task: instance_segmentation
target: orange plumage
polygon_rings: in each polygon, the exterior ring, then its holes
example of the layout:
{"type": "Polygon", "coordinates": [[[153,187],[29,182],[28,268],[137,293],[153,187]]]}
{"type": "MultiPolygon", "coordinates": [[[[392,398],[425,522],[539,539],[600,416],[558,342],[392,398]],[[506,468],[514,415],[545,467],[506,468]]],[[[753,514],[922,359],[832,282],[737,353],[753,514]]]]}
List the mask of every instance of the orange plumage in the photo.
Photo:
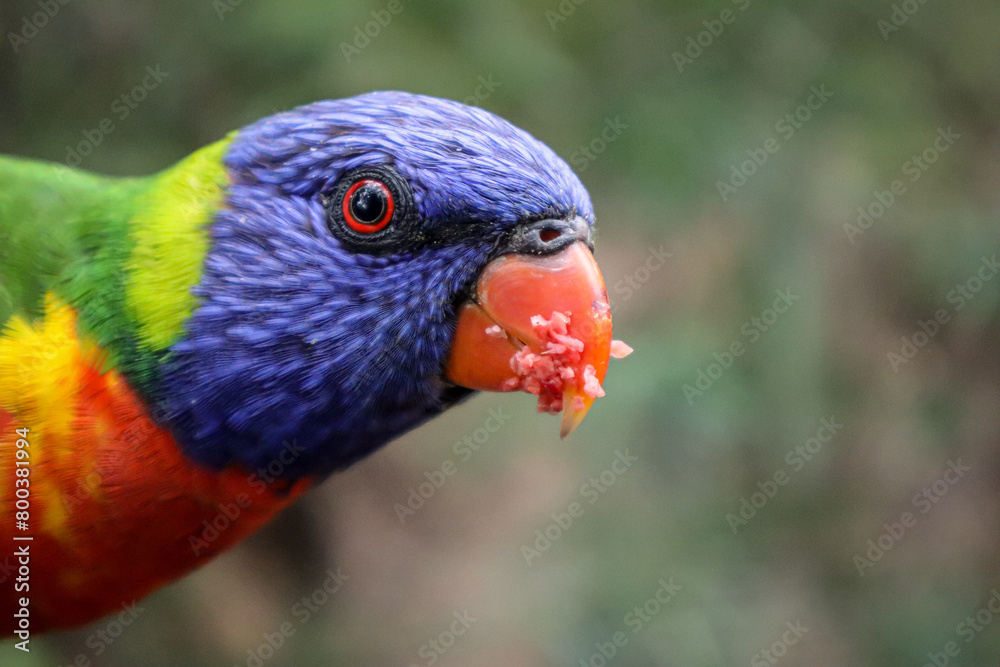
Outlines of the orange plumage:
{"type": "Polygon", "coordinates": [[[31,424],[0,408],[0,517],[0,542],[7,551],[28,544],[30,556],[26,591],[14,585],[0,586],[0,610],[9,625],[20,597],[28,597],[32,633],[82,623],[141,597],[203,563],[250,534],[300,495],[309,482],[301,482],[289,488],[273,488],[253,473],[232,468],[217,474],[193,464],[182,455],[171,435],[150,420],[131,388],[113,371],[102,372],[99,353],[83,351],[71,330],[58,351],[67,354],[73,366],[62,370],[80,379],[76,386],[59,388],[68,395],[69,441],[54,432],[52,425],[31,424]],[[17,530],[14,519],[17,429],[28,428],[30,486],[28,531],[17,530]],[[33,537],[31,541],[14,542],[15,535],[33,537]]]}

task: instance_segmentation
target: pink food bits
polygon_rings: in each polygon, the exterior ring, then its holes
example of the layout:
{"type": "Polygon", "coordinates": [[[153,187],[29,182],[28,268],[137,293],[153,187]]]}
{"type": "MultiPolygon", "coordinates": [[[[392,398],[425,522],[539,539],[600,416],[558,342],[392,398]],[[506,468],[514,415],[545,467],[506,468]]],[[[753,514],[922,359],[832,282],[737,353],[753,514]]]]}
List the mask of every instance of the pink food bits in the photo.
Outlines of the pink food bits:
{"type": "MultiPolygon", "coordinates": [[[[538,412],[557,413],[564,409],[563,394],[567,386],[575,382],[582,388],[582,393],[591,398],[597,398],[605,395],[594,366],[587,364],[583,369],[581,378],[579,368],[585,343],[569,333],[571,313],[555,312],[547,319],[539,314],[531,318],[531,327],[543,346],[540,352],[524,346],[511,357],[510,364],[517,377],[509,379],[503,383],[503,390],[521,390],[538,396],[538,412]]],[[[619,358],[626,357],[633,349],[621,341],[613,341],[611,350],[612,356],[619,358]]],[[[571,408],[582,411],[586,406],[583,396],[574,396],[571,408]]],[[[491,327],[486,332],[491,335],[495,335],[491,327]]]]}
{"type": "Polygon", "coordinates": [[[563,410],[563,393],[566,383],[575,379],[576,373],[571,366],[580,362],[584,346],[583,342],[567,333],[571,315],[556,311],[547,319],[540,315],[532,316],[531,321],[533,330],[545,347],[540,353],[524,346],[510,358],[511,367],[518,376],[517,383],[514,387],[538,396],[538,412],[557,413],[563,410]]]}
{"type": "MultiPolygon", "coordinates": [[[[541,351],[524,346],[511,357],[510,366],[517,376],[506,380],[501,386],[504,391],[520,390],[538,396],[538,411],[545,413],[559,413],[565,408],[563,395],[566,388],[576,383],[584,395],[592,399],[602,397],[605,393],[594,366],[589,363],[580,370],[585,343],[569,333],[571,314],[567,312],[555,312],[547,319],[540,315],[533,316],[530,321],[534,332],[541,344],[541,351]]],[[[632,348],[622,341],[614,340],[611,345],[611,357],[624,358],[633,352],[632,348]]],[[[585,410],[586,402],[583,396],[575,395],[570,405],[575,410],[585,410]]],[[[491,326],[485,330],[489,336],[506,337],[507,333],[498,326],[491,326]]]]}
{"type": "Polygon", "coordinates": [[[597,398],[605,396],[605,392],[596,376],[596,371],[593,366],[588,364],[584,371],[584,385],[583,390],[590,398],[597,398]]]}
{"type": "Polygon", "coordinates": [[[539,395],[538,403],[538,412],[556,414],[562,411],[563,407],[563,401],[561,397],[557,397],[547,393],[539,395]]]}
{"type": "Polygon", "coordinates": [[[625,358],[635,350],[621,340],[613,340],[610,349],[610,353],[613,358],[620,359],[625,358]]]}

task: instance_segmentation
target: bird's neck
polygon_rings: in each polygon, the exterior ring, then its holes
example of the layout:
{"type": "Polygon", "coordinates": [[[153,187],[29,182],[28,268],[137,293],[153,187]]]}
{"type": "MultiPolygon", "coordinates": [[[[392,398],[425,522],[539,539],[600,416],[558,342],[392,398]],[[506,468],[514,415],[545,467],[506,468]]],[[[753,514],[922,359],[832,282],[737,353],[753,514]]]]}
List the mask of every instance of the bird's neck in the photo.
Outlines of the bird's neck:
{"type": "Polygon", "coordinates": [[[84,286],[91,287],[101,272],[99,265],[115,246],[124,244],[128,220],[134,209],[135,197],[149,185],[142,179],[118,179],[104,178],[58,164],[0,156],[0,326],[16,314],[33,320],[42,314],[47,294],[54,291],[65,301],[69,301],[69,292],[84,292],[84,286]]]}

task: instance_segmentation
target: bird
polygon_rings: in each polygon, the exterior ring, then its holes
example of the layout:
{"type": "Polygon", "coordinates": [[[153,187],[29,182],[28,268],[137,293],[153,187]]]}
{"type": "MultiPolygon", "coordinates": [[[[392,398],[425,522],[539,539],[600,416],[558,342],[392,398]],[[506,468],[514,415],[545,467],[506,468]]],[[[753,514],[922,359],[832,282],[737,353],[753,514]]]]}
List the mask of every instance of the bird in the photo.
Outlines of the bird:
{"type": "Polygon", "coordinates": [[[0,544],[14,546],[13,571],[0,592],[6,634],[27,642],[32,634],[87,624],[183,576],[245,538],[318,483],[480,391],[525,391],[538,397],[538,411],[562,414],[563,437],[577,427],[602,389],[610,358],[631,350],[613,338],[607,291],[593,254],[594,206],[576,173],[544,143],[490,111],[443,99],[399,91],[376,91],[349,98],[319,101],[269,116],[230,133],[151,177],[105,177],[55,163],[0,156],[0,544]]]}

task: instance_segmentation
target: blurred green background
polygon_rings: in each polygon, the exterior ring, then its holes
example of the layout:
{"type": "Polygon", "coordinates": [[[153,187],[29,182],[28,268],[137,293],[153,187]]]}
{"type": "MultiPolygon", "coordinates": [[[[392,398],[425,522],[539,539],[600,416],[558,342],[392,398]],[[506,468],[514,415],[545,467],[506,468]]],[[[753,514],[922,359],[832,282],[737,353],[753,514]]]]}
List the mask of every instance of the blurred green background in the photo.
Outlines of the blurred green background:
{"type": "Polygon", "coordinates": [[[601,399],[581,429],[564,443],[528,396],[479,396],[324,484],[262,532],[197,573],[141,602],[139,616],[124,630],[111,618],[79,631],[40,637],[29,657],[0,645],[2,665],[511,665],[728,666],[995,665],[1000,655],[1000,625],[990,607],[1000,580],[1000,280],[995,275],[1000,187],[1000,6],[991,0],[890,2],[511,0],[484,3],[426,0],[360,2],[229,0],[191,2],[1,1],[0,9],[0,152],[60,161],[107,117],[114,124],[80,166],[109,174],[149,174],[252,120],[303,103],[379,89],[401,89],[474,102],[526,128],[571,161],[593,196],[600,228],[597,251],[614,302],[616,336],[634,345],[635,355],[613,364],[601,399]],[[346,578],[339,590],[304,615],[302,605],[338,567],[346,578]],[[430,498],[401,522],[397,508],[422,493],[430,498]],[[136,100],[148,66],[167,74],[136,100]],[[568,524],[567,509],[574,501],[584,510],[568,524]]]}

